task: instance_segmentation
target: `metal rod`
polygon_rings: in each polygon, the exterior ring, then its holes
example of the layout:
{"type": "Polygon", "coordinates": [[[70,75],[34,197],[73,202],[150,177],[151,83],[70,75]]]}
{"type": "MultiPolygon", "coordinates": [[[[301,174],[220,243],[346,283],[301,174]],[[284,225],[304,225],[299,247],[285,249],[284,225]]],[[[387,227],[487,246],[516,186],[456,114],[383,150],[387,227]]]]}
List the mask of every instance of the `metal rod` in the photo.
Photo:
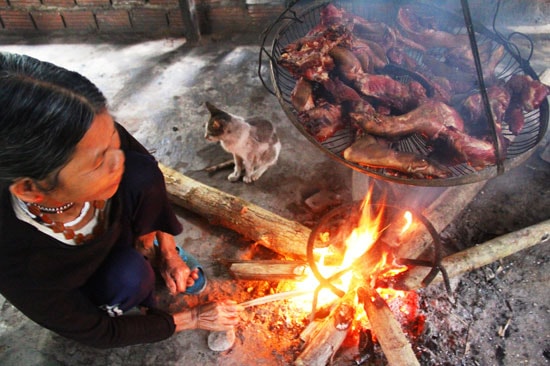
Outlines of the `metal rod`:
{"type": "Polygon", "coordinates": [[[467,0],[461,0],[462,9],[473,55],[479,84],[480,92],[483,102],[487,120],[492,134],[497,167],[497,174],[500,175],[504,171],[502,162],[501,149],[502,147],[493,116],[490,108],[490,104],[485,85],[481,63],[474,30],[469,7],[467,0]]]}

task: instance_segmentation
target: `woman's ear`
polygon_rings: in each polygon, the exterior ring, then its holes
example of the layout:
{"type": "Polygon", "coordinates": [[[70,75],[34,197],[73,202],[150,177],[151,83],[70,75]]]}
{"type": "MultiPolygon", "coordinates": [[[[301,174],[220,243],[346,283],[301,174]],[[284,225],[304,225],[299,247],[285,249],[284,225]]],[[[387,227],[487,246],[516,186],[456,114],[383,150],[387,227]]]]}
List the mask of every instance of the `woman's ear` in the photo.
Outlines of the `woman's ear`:
{"type": "Polygon", "coordinates": [[[38,203],[43,201],[44,197],[44,192],[40,191],[32,179],[28,178],[22,178],[9,185],[10,192],[21,200],[26,202],[33,203],[38,203]]]}

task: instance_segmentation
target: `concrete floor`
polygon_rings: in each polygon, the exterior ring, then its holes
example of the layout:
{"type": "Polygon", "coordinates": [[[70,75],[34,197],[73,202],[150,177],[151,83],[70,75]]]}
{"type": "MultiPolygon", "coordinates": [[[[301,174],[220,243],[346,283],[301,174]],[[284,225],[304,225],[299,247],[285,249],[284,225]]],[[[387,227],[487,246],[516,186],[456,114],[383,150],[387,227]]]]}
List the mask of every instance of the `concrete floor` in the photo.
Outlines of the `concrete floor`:
{"type": "MultiPolygon", "coordinates": [[[[72,43],[66,39],[30,40],[14,38],[2,41],[0,50],[27,54],[82,73],[94,82],[107,95],[113,115],[163,163],[201,182],[240,197],[290,219],[306,222],[316,218],[304,207],[304,200],[315,192],[325,189],[340,194],[344,202],[352,198],[352,171],[323,154],[303,137],[289,122],[275,97],[263,87],[257,75],[259,42],[255,37],[236,36],[228,39],[204,39],[199,45],[189,46],[181,39],[167,39],[147,41],[119,40],[104,41],[92,39],[72,43]],[[244,116],[259,115],[268,117],[275,125],[283,144],[280,162],[253,185],[227,182],[228,169],[210,175],[202,169],[231,158],[217,145],[203,139],[203,126],[209,115],[203,103],[207,100],[235,114],[244,116]]],[[[185,365],[190,354],[203,365],[225,364],[219,354],[207,350],[204,332],[195,332],[195,336],[177,335],[159,344],[128,347],[114,350],[94,350],[63,339],[31,322],[0,297],[0,365],[185,365]]],[[[221,257],[236,258],[246,250],[235,236],[221,229],[210,227],[189,212],[178,211],[186,229],[177,239],[204,263],[209,277],[217,277],[216,260],[221,257]],[[221,246],[233,238],[236,245],[221,246]]],[[[550,62],[550,37],[538,35],[532,65],[540,74],[550,62]]],[[[267,68],[261,71],[269,84],[267,68]]]]}

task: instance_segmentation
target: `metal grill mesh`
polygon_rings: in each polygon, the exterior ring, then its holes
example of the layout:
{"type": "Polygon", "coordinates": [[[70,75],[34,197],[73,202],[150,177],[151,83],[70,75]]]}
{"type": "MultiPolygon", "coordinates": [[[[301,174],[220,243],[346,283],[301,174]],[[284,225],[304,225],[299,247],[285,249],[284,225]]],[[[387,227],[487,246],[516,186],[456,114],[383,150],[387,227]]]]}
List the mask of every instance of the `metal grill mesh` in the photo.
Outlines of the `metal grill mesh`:
{"type": "MultiPolygon", "coordinates": [[[[479,172],[466,164],[451,165],[447,166],[451,174],[447,179],[424,179],[404,177],[386,169],[376,169],[363,166],[348,161],[340,154],[355,141],[354,130],[349,126],[339,131],[330,138],[320,143],[308,133],[298,119],[298,113],[293,107],[290,99],[296,80],[289,72],[277,63],[283,51],[284,47],[302,37],[319,23],[321,9],[327,4],[317,4],[305,10],[298,15],[290,8],[291,17],[281,17],[274,25],[279,26],[274,37],[270,53],[263,49],[270,57],[271,77],[275,93],[283,109],[295,127],[310,141],[331,157],[353,169],[375,177],[406,184],[426,186],[450,186],[475,182],[491,178],[520,164],[528,158],[546,131],[548,120],[548,103],[546,99],[539,109],[525,114],[525,125],[520,134],[515,137],[503,122],[503,133],[511,142],[502,166],[503,170],[499,172],[496,166],[489,166],[479,172]]],[[[497,66],[495,73],[498,78],[506,80],[516,73],[526,74],[537,80],[539,78],[529,65],[528,61],[514,55],[509,45],[483,26],[475,24],[477,45],[490,41],[493,48],[500,44],[504,44],[506,51],[504,56],[497,66]]],[[[391,146],[396,150],[418,153],[428,156],[430,149],[419,135],[413,135],[402,139],[391,146]]],[[[446,30],[456,34],[467,34],[463,19],[454,14],[446,13],[444,15],[449,19],[446,30]]],[[[356,15],[367,17],[368,7],[360,1],[340,3],[334,0],[333,5],[342,7],[356,15]]],[[[412,50],[408,50],[409,55],[417,60],[422,66],[422,54],[412,50]]],[[[382,18],[378,20],[390,25],[393,20],[382,18]]],[[[430,57],[440,57],[437,50],[432,50],[430,57]]],[[[429,11],[433,13],[434,8],[430,6],[429,11]]]]}

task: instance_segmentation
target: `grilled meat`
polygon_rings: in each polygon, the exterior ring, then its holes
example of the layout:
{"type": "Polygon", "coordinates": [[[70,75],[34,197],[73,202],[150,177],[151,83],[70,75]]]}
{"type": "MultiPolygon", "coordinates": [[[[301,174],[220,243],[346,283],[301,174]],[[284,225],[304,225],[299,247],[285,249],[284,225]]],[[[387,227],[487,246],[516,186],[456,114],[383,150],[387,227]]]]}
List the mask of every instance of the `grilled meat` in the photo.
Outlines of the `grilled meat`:
{"type": "Polygon", "coordinates": [[[444,141],[447,146],[453,150],[455,154],[462,162],[466,162],[476,168],[482,168],[488,165],[497,163],[493,144],[487,141],[474,138],[463,131],[464,127],[462,119],[457,111],[443,103],[431,100],[423,104],[411,112],[398,116],[384,116],[377,113],[372,109],[368,111],[350,113],[351,119],[369,134],[394,139],[398,139],[416,133],[420,134],[428,140],[438,139],[444,141]]]}
{"type": "Polygon", "coordinates": [[[365,135],[353,143],[351,146],[344,150],[343,155],[345,159],[355,163],[373,168],[384,168],[394,170],[418,178],[443,178],[448,177],[449,173],[443,166],[420,155],[409,152],[404,152],[392,150],[388,145],[370,135],[365,135]]]}

